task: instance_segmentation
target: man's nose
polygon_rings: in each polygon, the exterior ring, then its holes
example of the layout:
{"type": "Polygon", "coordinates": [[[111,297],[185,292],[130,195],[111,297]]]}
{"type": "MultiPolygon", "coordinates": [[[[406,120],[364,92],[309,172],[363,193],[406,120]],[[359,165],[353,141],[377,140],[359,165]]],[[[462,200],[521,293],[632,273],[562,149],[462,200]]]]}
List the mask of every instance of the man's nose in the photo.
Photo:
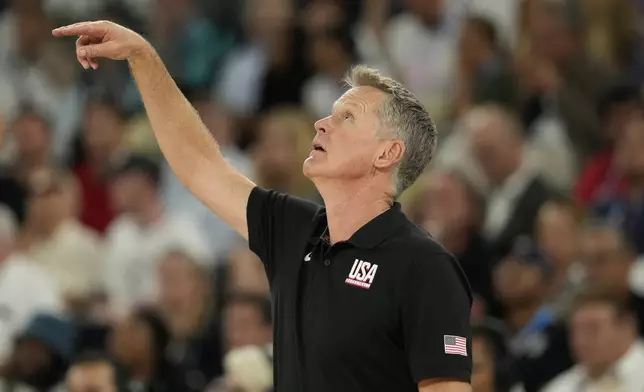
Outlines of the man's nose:
{"type": "Polygon", "coordinates": [[[315,122],[314,126],[317,133],[327,133],[330,129],[330,120],[329,122],[330,117],[325,117],[315,122]]]}

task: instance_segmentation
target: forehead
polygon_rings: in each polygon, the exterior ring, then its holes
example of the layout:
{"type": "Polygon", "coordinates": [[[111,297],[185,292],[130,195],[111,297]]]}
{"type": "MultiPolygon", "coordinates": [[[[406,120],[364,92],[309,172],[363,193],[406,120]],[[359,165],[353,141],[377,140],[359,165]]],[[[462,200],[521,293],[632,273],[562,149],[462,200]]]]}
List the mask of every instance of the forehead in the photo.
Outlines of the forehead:
{"type": "Polygon", "coordinates": [[[573,321],[580,322],[586,322],[592,320],[609,320],[614,317],[615,313],[611,306],[607,304],[601,303],[590,303],[581,307],[574,312],[573,317],[573,321]]]}
{"type": "Polygon", "coordinates": [[[377,112],[378,108],[383,104],[386,97],[386,94],[382,91],[374,87],[368,86],[360,86],[358,87],[353,87],[342,95],[334,104],[334,109],[341,107],[352,107],[357,109],[361,112],[377,112]]]}

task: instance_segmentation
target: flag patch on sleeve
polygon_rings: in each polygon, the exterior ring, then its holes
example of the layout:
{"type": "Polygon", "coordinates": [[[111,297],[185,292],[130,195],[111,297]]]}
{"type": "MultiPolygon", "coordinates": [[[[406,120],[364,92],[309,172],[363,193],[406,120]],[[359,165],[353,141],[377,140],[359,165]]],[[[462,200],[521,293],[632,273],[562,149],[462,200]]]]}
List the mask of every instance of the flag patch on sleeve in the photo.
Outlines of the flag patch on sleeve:
{"type": "Polygon", "coordinates": [[[446,354],[451,354],[458,355],[467,356],[467,339],[463,337],[451,335],[444,335],[444,350],[446,354]]]}

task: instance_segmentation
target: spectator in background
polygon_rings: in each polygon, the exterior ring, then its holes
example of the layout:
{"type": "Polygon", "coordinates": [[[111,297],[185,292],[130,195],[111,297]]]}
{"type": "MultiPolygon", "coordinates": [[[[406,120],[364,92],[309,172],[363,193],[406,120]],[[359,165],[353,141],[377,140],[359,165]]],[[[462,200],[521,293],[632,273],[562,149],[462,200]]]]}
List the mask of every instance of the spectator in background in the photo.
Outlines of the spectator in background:
{"type": "Polygon", "coordinates": [[[577,162],[582,164],[591,156],[600,150],[603,142],[594,110],[594,103],[604,83],[612,76],[584,52],[583,37],[583,26],[580,20],[575,18],[570,6],[559,2],[545,1],[535,1],[528,22],[528,53],[518,55],[519,80],[523,82],[521,88],[525,100],[522,116],[525,127],[533,132],[539,132],[539,128],[556,126],[558,130],[564,132],[565,139],[572,143],[577,162]]]}
{"type": "Polygon", "coordinates": [[[426,188],[420,192],[417,203],[418,215],[413,218],[415,222],[423,227],[443,244],[450,252],[456,256],[468,278],[473,291],[477,298],[489,312],[496,302],[493,291],[491,272],[494,260],[491,248],[480,232],[483,215],[484,202],[464,178],[456,173],[433,173],[428,176],[426,188]]]}
{"type": "Polygon", "coordinates": [[[240,292],[258,294],[266,296],[270,296],[269,286],[264,267],[258,257],[247,247],[241,247],[231,251],[229,255],[226,281],[226,293],[240,292]]]}
{"type": "Polygon", "coordinates": [[[223,30],[216,26],[200,11],[198,0],[155,0],[152,13],[151,28],[152,38],[155,44],[173,76],[181,85],[193,88],[206,88],[210,86],[222,64],[226,55],[234,44],[234,39],[231,33],[223,30]]]}
{"type": "Polygon", "coordinates": [[[516,238],[521,235],[533,235],[537,212],[548,199],[552,193],[540,177],[537,170],[526,159],[527,144],[523,137],[517,124],[511,120],[505,112],[497,108],[490,108],[479,126],[470,130],[470,144],[475,160],[480,166],[491,188],[491,193],[488,198],[486,218],[483,225],[483,235],[492,245],[496,255],[501,258],[510,250],[516,238]]]}
{"type": "Polygon", "coordinates": [[[116,103],[107,98],[90,101],[85,109],[81,139],[83,159],[74,166],[74,173],[79,183],[82,200],[82,208],[80,218],[84,224],[100,233],[104,233],[110,223],[115,216],[115,212],[109,198],[106,175],[122,153],[122,138],[124,131],[125,121],[116,103]]]}
{"type": "Polygon", "coordinates": [[[104,256],[101,242],[96,234],[77,220],[79,199],[77,184],[71,175],[48,169],[40,169],[31,174],[29,180],[29,193],[27,217],[20,238],[20,247],[26,256],[43,267],[46,272],[55,281],[68,305],[73,310],[80,311],[90,297],[100,286],[100,272],[104,256]]]}
{"type": "Polygon", "coordinates": [[[35,316],[22,334],[18,337],[12,354],[9,360],[2,368],[0,376],[0,390],[15,390],[29,392],[63,392],[62,385],[73,351],[75,329],[73,323],[65,318],[43,313],[35,316]]]}
{"type": "Polygon", "coordinates": [[[514,359],[510,370],[514,379],[526,392],[537,392],[548,381],[571,365],[570,355],[566,342],[566,331],[554,310],[547,300],[554,270],[550,262],[539,248],[528,238],[522,237],[516,240],[513,252],[494,268],[494,280],[495,290],[503,307],[503,320],[510,334],[509,349],[514,359]]]}
{"type": "Polygon", "coordinates": [[[418,98],[432,115],[436,123],[440,125],[445,117],[453,93],[452,86],[457,75],[458,53],[458,37],[463,17],[466,9],[461,1],[430,0],[406,0],[402,2],[403,11],[384,24],[381,31],[374,31],[373,25],[364,25],[359,28],[357,40],[360,54],[365,62],[380,69],[396,73],[418,98]]]}
{"type": "Polygon", "coordinates": [[[269,297],[257,294],[243,293],[233,293],[228,299],[224,311],[224,328],[225,346],[227,351],[247,346],[251,346],[268,347],[272,342],[272,324],[271,305],[269,297]]]}
{"type": "Polygon", "coordinates": [[[10,353],[14,339],[26,327],[28,322],[39,312],[58,312],[62,310],[63,304],[58,288],[53,280],[39,267],[19,253],[14,252],[15,244],[15,237],[17,230],[16,224],[10,211],[0,205],[0,368],[10,353]]]}
{"type": "Polygon", "coordinates": [[[159,260],[170,249],[179,248],[199,259],[210,260],[206,243],[197,225],[188,218],[167,213],[164,209],[159,189],[160,173],[159,165],[149,158],[139,155],[130,155],[117,165],[110,175],[109,186],[110,197],[116,211],[120,214],[109,227],[106,234],[106,255],[104,277],[107,296],[110,300],[112,309],[118,315],[128,314],[134,306],[142,303],[154,301],[157,291],[157,271],[159,260]]]}
{"type": "Polygon", "coordinates": [[[507,55],[498,41],[496,26],[487,18],[478,16],[470,16],[463,25],[460,36],[459,57],[459,76],[457,80],[457,91],[454,103],[455,114],[461,114],[475,105],[494,103],[512,108],[517,104],[517,92],[507,55]]]}
{"type": "Polygon", "coordinates": [[[594,155],[579,174],[575,188],[575,201],[582,206],[586,207],[595,203],[598,199],[615,197],[625,191],[626,185],[618,172],[615,163],[615,143],[621,136],[630,119],[635,115],[644,111],[644,100],[639,86],[632,84],[614,84],[603,93],[598,101],[597,108],[602,133],[608,143],[602,151],[594,155]]]}
{"type": "Polygon", "coordinates": [[[553,270],[553,275],[547,300],[557,313],[565,313],[572,299],[578,290],[584,279],[584,271],[579,259],[580,258],[579,227],[574,206],[566,201],[553,199],[547,202],[540,209],[537,217],[536,228],[536,242],[552,264],[553,270]]]}
{"type": "Polygon", "coordinates": [[[221,73],[221,77],[216,81],[213,94],[234,116],[242,118],[250,118],[259,110],[264,77],[270,66],[284,36],[289,33],[289,28],[293,21],[293,10],[290,2],[282,0],[245,0],[243,18],[244,40],[242,44],[233,49],[227,57],[221,73]]]}
{"type": "Polygon", "coordinates": [[[614,228],[606,226],[589,226],[582,234],[582,259],[587,275],[585,282],[589,289],[607,291],[627,302],[638,320],[640,334],[644,337],[644,298],[634,292],[629,285],[629,276],[636,259],[636,255],[622,234],[614,228]]]}
{"type": "Polygon", "coordinates": [[[503,332],[498,330],[497,326],[491,323],[484,323],[480,324],[474,324],[472,332],[472,351],[473,361],[472,384],[472,392],[505,392],[510,391],[507,384],[509,381],[508,367],[511,358],[507,349],[503,332]]]}
{"type": "Polygon", "coordinates": [[[141,391],[152,392],[170,392],[181,391],[169,384],[170,369],[165,358],[167,347],[170,340],[170,334],[162,318],[154,310],[141,309],[136,311],[125,319],[119,322],[113,331],[110,340],[110,352],[115,359],[127,369],[132,387],[141,391]]]}
{"type": "Polygon", "coordinates": [[[15,140],[17,155],[11,165],[3,170],[0,174],[0,202],[6,205],[14,212],[21,223],[24,222],[28,189],[28,179],[33,170],[49,166],[51,162],[52,129],[48,120],[31,106],[25,105],[21,109],[10,126],[7,137],[8,141],[15,140]]]}
{"type": "Polygon", "coordinates": [[[577,299],[570,319],[571,343],[577,363],[574,367],[558,376],[544,388],[543,392],[567,392],[572,390],[587,391],[639,391],[644,384],[644,346],[637,338],[636,319],[620,298],[603,292],[588,292],[577,299]]]}
{"type": "MultiPolygon", "coordinates": [[[[165,207],[169,213],[182,214],[190,217],[192,221],[196,223],[208,239],[209,252],[214,255],[217,261],[237,245],[242,242],[242,238],[222,220],[214,214],[183,185],[165,161],[162,167],[162,190],[165,207]]],[[[220,105],[210,100],[197,92],[191,100],[195,108],[200,115],[202,120],[217,141],[222,154],[235,169],[249,178],[254,178],[254,169],[250,160],[235,144],[237,135],[231,118],[220,105]]]]}
{"type": "Polygon", "coordinates": [[[66,391],[71,392],[90,392],[99,391],[122,392],[128,391],[130,386],[130,377],[125,368],[107,356],[105,355],[93,353],[84,353],[75,362],[67,374],[66,381],[66,391]]]}
{"type": "Polygon", "coordinates": [[[6,13],[0,22],[0,112],[8,116],[13,115],[22,102],[26,100],[34,104],[42,111],[56,103],[49,100],[48,92],[51,86],[45,71],[39,62],[42,58],[44,49],[51,40],[51,23],[43,8],[40,0],[18,0],[12,2],[10,11],[6,13]]]}
{"type": "Polygon", "coordinates": [[[331,114],[333,105],[338,96],[342,95],[347,89],[343,81],[343,77],[357,61],[357,54],[353,39],[348,29],[340,27],[327,27],[326,29],[310,32],[308,37],[309,47],[309,58],[314,68],[315,72],[306,82],[303,86],[303,106],[309,113],[323,119],[331,114]]]}
{"type": "Polygon", "coordinates": [[[289,108],[280,108],[270,112],[260,120],[258,138],[252,152],[258,184],[269,189],[274,189],[301,197],[315,200],[319,198],[312,182],[304,176],[299,165],[308,157],[311,147],[311,141],[314,135],[313,121],[307,114],[297,109],[289,108]]]}
{"type": "Polygon", "coordinates": [[[253,346],[247,346],[233,350],[226,354],[224,361],[225,363],[225,374],[223,378],[211,384],[206,390],[206,392],[234,392],[238,391],[249,392],[268,392],[272,390],[273,382],[273,373],[272,354],[271,350],[265,348],[253,346]]]}
{"type": "Polygon", "coordinates": [[[161,259],[158,270],[160,287],[157,305],[168,327],[171,336],[168,351],[168,360],[173,369],[171,376],[173,391],[190,391],[201,392],[208,382],[222,373],[221,358],[222,354],[220,328],[213,314],[215,302],[212,295],[211,280],[204,262],[179,249],[168,251],[161,259]]]}

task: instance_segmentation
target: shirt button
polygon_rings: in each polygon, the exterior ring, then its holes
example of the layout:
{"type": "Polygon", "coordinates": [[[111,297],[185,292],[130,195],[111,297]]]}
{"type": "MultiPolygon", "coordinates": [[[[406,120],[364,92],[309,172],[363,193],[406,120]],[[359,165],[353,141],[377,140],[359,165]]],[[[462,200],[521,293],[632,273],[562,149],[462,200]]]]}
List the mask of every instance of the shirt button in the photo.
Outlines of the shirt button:
{"type": "Polygon", "coordinates": [[[327,267],[330,266],[331,262],[329,259],[327,259],[324,261],[324,265],[327,267]]]}

